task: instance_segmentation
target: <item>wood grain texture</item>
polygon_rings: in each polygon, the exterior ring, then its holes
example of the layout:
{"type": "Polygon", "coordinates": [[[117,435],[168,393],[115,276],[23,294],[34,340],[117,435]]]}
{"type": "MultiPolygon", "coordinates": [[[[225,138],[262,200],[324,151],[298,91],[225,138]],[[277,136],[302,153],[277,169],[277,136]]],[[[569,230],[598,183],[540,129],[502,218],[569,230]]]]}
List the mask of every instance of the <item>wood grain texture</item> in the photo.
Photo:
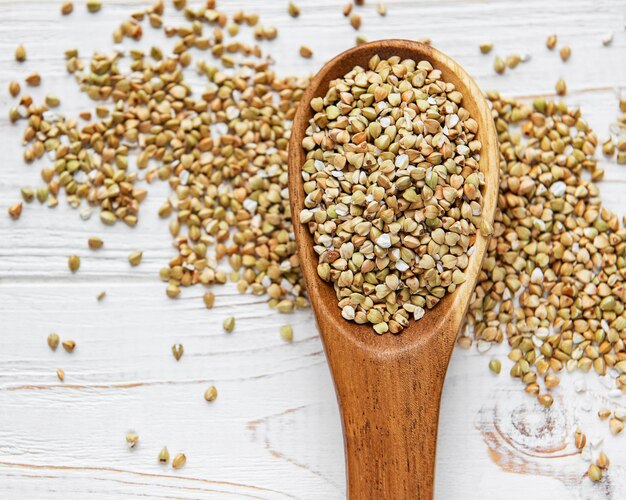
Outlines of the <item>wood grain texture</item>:
{"type": "Polygon", "coordinates": [[[300,223],[300,211],[306,207],[302,169],[307,155],[301,145],[314,113],[309,103],[313,98],[326,96],[330,82],[350,72],[357,65],[366,67],[371,57],[389,58],[393,56],[418,61],[426,60],[442,72],[442,79],[453,84],[464,97],[462,105],[479,124],[477,139],[483,144],[479,166],[485,177],[483,197],[483,218],[493,225],[499,181],[499,149],[493,119],[487,102],[474,81],[457,63],[441,52],[422,43],[391,39],[361,45],[344,52],[329,61],[313,78],[302,99],[293,124],[289,152],[290,197],[296,238],[302,269],[335,384],[343,425],[346,456],[348,495],[351,500],[412,498],[426,500],[433,499],[435,460],[440,401],[444,378],[455,341],[469,304],[489,239],[478,232],[466,273],[467,281],[452,294],[447,296],[419,322],[413,322],[399,335],[375,335],[371,326],[345,322],[341,316],[333,287],[321,281],[317,273],[317,256],[308,226],[300,223]]]}
{"type": "MultiPolygon", "coordinates": [[[[112,50],[111,33],[123,18],[151,2],[140,0],[107,0],[98,16],[86,13],[83,0],[75,0],[75,13],[64,19],[59,15],[60,0],[0,0],[0,231],[0,497],[14,499],[240,498],[334,500],[345,498],[344,461],[340,420],[330,375],[310,310],[284,317],[268,309],[260,298],[239,295],[231,285],[217,289],[216,309],[205,310],[199,288],[185,290],[179,300],[168,300],[156,273],[174,253],[167,229],[155,212],[169,193],[166,185],[152,185],[136,228],[103,227],[95,216],[85,222],[62,201],[56,209],[29,204],[17,223],[6,217],[6,207],[19,200],[19,187],[39,185],[39,164],[28,166],[21,161],[21,127],[10,124],[6,116],[13,101],[6,90],[9,81],[38,70],[43,76],[42,87],[28,91],[39,100],[48,92],[61,96],[63,113],[73,114],[93,106],[65,72],[63,50],[77,46],[85,56],[95,50],[112,50]],[[155,458],[163,444],[188,456],[186,468],[175,471],[158,465],[155,458]],[[50,330],[77,341],[76,353],[51,352],[44,341],[50,330]],[[296,341],[286,345],[277,334],[280,324],[293,323],[296,341]],[[94,233],[103,237],[106,246],[97,253],[86,251],[86,238],[94,233]],[[239,318],[233,335],[222,334],[221,321],[231,313],[239,318]],[[81,255],[81,271],[72,277],[66,267],[69,254],[81,255]],[[142,266],[130,268],[126,256],[136,248],[145,251],[142,266]],[[12,59],[17,42],[25,44],[29,60],[22,66],[12,59]],[[201,395],[211,383],[221,392],[217,401],[209,407],[201,395]],[[130,429],[141,435],[138,447],[129,452],[123,438],[130,429]],[[169,351],[174,342],[184,343],[185,355],[177,364],[169,351]],[[59,384],[54,371],[61,366],[66,372],[66,385],[59,384]],[[108,297],[99,304],[94,296],[105,289],[108,297]]],[[[484,355],[455,349],[445,381],[440,416],[435,498],[439,500],[500,500],[621,499],[626,491],[623,437],[612,439],[594,415],[599,406],[624,402],[610,393],[610,382],[591,376],[564,377],[553,412],[542,409],[509,378],[506,349],[493,348],[484,355]],[[582,476],[587,462],[579,455],[564,457],[541,447],[542,442],[570,444],[571,427],[580,425],[603,442],[614,468],[607,486],[593,486],[582,476]],[[503,374],[497,379],[486,368],[492,355],[503,361],[503,374]],[[583,396],[572,389],[576,380],[587,380],[588,390],[583,396]]],[[[361,32],[370,39],[431,37],[435,46],[455,58],[482,87],[515,96],[554,95],[554,84],[561,75],[568,81],[567,103],[582,106],[583,114],[602,140],[617,113],[616,89],[626,90],[624,3],[620,0],[503,0],[481,1],[387,0],[388,17],[378,17],[373,0],[360,10],[363,20],[361,32]],[[492,70],[493,56],[530,52],[533,60],[499,77],[492,70]],[[567,64],[543,46],[552,32],[573,49],[567,64]],[[600,39],[607,30],[616,33],[612,47],[603,47],[600,39]],[[494,54],[480,55],[478,43],[494,42],[494,54]]],[[[278,26],[280,35],[270,46],[281,74],[313,74],[330,58],[353,45],[355,33],[340,11],[344,0],[296,0],[303,11],[298,19],[288,17],[285,1],[221,0],[228,13],[241,9],[260,12],[263,24],[278,26]],[[310,45],[315,54],[311,61],[297,55],[300,43],[310,45]]],[[[605,204],[624,215],[626,169],[603,159],[607,174],[600,186],[605,204]]],[[[148,28],[143,43],[125,42],[124,49],[161,44],[163,39],[148,28]]],[[[183,18],[168,8],[167,16],[177,25],[183,18]]],[[[191,72],[190,82],[201,91],[203,82],[191,72]]]]}

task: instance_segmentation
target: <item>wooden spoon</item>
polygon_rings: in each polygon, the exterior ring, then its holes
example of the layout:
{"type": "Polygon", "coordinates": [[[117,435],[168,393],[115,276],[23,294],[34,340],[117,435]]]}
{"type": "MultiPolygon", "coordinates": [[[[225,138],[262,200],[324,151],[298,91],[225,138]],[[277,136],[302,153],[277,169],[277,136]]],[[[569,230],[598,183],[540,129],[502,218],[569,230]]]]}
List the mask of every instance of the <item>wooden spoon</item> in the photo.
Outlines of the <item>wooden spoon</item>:
{"type": "Polygon", "coordinates": [[[499,156],[497,138],[491,112],[483,95],[473,80],[455,61],[427,45],[405,40],[385,40],[361,45],[344,52],[326,64],[313,79],[304,94],[293,123],[289,154],[290,196],[295,235],[298,244],[300,263],[334,380],[343,424],[349,498],[353,500],[369,499],[376,500],[432,499],[439,410],[443,382],[456,337],[469,304],[489,239],[478,233],[466,273],[467,281],[445,297],[419,321],[412,321],[400,335],[377,335],[369,325],[359,325],[342,319],[333,287],[319,279],[316,269],[318,258],[313,249],[313,242],[307,226],[299,222],[305,199],[301,170],[306,156],[301,144],[313,112],[309,104],[312,98],[325,95],[331,81],[344,75],[356,65],[366,67],[370,58],[377,54],[384,59],[392,56],[430,61],[435,68],[441,70],[443,80],[453,83],[464,96],[462,104],[479,124],[478,138],[482,144],[480,167],[485,176],[483,199],[483,217],[492,224],[496,206],[499,177],[499,156]]]}

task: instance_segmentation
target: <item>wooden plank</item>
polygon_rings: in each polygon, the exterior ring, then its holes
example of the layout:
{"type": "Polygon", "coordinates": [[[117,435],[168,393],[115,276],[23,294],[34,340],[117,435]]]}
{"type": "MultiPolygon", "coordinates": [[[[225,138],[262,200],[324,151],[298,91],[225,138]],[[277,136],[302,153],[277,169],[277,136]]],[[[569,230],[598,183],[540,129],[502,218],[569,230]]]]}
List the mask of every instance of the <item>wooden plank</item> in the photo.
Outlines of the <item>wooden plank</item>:
{"type": "MultiPolygon", "coordinates": [[[[156,273],[174,253],[167,229],[155,212],[168,194],[167,185],[153,185],[143,206],[138,228],[102,227],[95,215],[86,223],[62,201],[56,210],[30,204],[16,223],[0,215],[0,495],[4,498],[188,498],[339,499],[344,497],[344,470],[340,426],[332,385],[310,311],[283,316],[268,309],[261,298],[238,294],[232,285],[216,288],[216,309],[207,312],[201,301],[202,287],[186,289],[179,300],[168,300],[156,273]],[[156,455],[165,443],[172,454],[184,450],[188,466],[177,471],[158,465],[156,455]],[[50,351],[44,339],[52,330],[79,343],[74,354],[50,351]],[[95,253],[86,249],[86,238],[93,233],[105,238],[105,248],[95,253]],[[288,322],[294,325],[295,341],[288,345],[278,337],[279,326],[288,322]],[[136,248],[145,251],[143,264],[130,269],[125,257],[136,248]],[[67,256],[80,254],[83,266],[76,276],[67,271],[67,256]],[[128,451],[123,436],[132,429],[140,435],[139,447],[128,451]],[[221,331],[223,318],[235,314],[238,326],[230,336],[221,331]],[[219,399],[210,405],[201,396],[210,384],[218,386],[219,399]],[[184,343],[186,353],[177,364],[169,349],[174,342],[184,343]],[[65,385],[55,379],[58,366],[66,371],[65,385]],[[94,296],[105,289],[107,298],[99,304],[94,296]]],[[[610,382],[591,376],[564,377],[553,412],[540,408],[507,376],[506,348],[494,348],[484,355],[456,349],[445,385],[441,415],[436,486],[437,499],[618,498],[624,490],[620,444],[594,416],[599,407],[624,403],[610,397],[610,382]],[[570,453],[572,429],[578,425],[589,430],[589,439],[603,439],[613,467],[609,484],[595,488],[583,476],[587,461],[570,453]],[[489,357],[503,359],[503,373],[498,379],[486,369],[489,357]],[[585,380],[590,388],[582,395],[573,390],[576,380],[585,380]],[[546,443],[565,453],[541,447],[546,443]]],[[[553,95],[555,81],[562,75],[571,89],[566,101],[579,106],[601,140],[618,113],[615,87],[624,91],[626,43],[623,4],[615,1],[553,0],[445,1],[388,0],[388,17],[378,17],[372,0],[361,10],[366,37],[432,38],[435,45],[459,61],[484,88],[515,96],[553,95]],[[531,53],[533,60],[500,77],[491,70],[494,54],[531,53]],[[574,52],[568,64],[544,47],[545,38],[554,31],[574,52]],[[480,55],[477,44],[488,40],[496,44],[491,56],[480,55]],[[605,48],[599,39],[609,30],[616,32],[613,45],[605,48]]],[[[126,15],[150,3],[140,0],[108,0],[99,15],[89,15],[79,1],[72,16],[61,19],[58,0],[0,0],[0,105],[5,111],[14,103],[5,90],[9,81],[38,70],[43,76],[43,87],[28,91],[38,99],[51,92],[63,98],[62,112],[73,114],[92,106],[87,98],[77,95],[73,78],[65,73],[63,51],[77,45],[84,55],[98,49],[111,50],[110,33],[126,15]],[[18,41],[26,45],[29,61],[20,65],[12,59],[18,41]]],[[[263,24],[278,26],[280,38],[268,44],[281,74],[305,74],[315,71],[325,60],[354,43],[355,32],[340,13],[344,0],[298,0],[303,13],[295,21],[287,15],[285,2],[222,1],[228,13],[241,9],[260,12],[263,24]],[[297,56],[297,47],[304,42],[316,52],[311,62],[297,56]]],[[[26,166],[21,159],[21,127],[9,124],[4,111],[0,117],[0,213],[19,199],[19,187],[38,184],[40,165],[26,166]]],[[[605,204],[622,215],[626,169],[603,160],[608,175],[600,187],[605,204]]],[[[126,42],[124,48],[148,46],[162,39],[148,28],[143,43],[126,42]]],[[[189,81],[200,91],[203,82],[194,75],[189,81]]]]}

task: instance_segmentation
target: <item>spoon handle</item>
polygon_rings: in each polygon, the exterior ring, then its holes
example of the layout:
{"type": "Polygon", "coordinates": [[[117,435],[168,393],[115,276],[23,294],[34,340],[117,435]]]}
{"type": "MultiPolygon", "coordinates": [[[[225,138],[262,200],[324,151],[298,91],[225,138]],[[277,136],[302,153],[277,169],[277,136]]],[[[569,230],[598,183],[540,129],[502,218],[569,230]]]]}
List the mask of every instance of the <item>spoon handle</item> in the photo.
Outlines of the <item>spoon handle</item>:
{"type": "Polygon", "coordinates": [[[423,342],[399,352],[380,353],[363,349],[351,343],[341,345],[342,354],[328,352],[343,420],[349,500],[433,500],[436,446],[440,399],[445,375],[455,334],[441,335],[426,334],[423,342]]]}

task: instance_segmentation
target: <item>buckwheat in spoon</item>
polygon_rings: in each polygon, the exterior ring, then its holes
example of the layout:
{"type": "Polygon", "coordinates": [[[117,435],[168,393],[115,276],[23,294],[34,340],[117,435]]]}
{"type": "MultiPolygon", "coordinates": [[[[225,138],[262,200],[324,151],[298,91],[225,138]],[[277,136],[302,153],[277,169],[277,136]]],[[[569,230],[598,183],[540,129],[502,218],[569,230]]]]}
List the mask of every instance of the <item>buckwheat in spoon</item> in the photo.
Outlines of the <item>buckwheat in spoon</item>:
{"type": "Polygon", "coordinates": [[[293,124],[289,158],[290,196],[301,265],[335,384],[342,417],[346,455],[348,492],[349,499],[432,499],[440,394],[453,346],[469,304],[493,226],[499,179],[499,155],[493,119],[485,98],[471,77],[452,59],[425,44],[402,40],[385,40],[358,46],[339,55],[321,68],[304,95],[293,124]]]}

